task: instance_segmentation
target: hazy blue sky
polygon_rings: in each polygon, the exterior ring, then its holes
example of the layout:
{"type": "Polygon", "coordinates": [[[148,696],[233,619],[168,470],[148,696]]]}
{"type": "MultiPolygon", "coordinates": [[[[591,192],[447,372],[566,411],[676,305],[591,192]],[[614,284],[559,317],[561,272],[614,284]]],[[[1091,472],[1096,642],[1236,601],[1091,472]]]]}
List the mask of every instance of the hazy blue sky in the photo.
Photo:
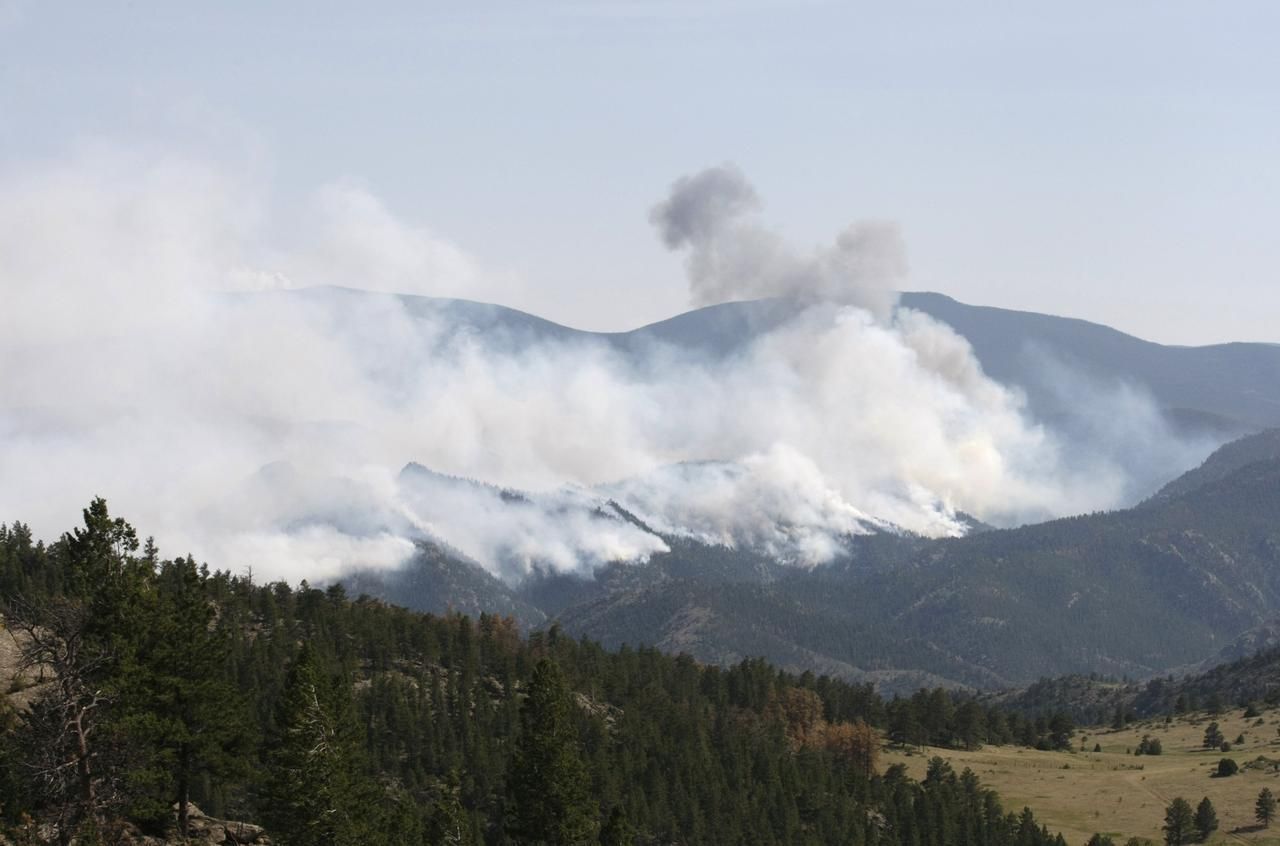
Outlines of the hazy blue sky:
{"type": "Polygon", "coordinates": [[[845,224],[864,217],[897,221],[908,244],[912,288],[938,290],[968,301],[1086,317],[1164,342],[1280,339],[1280,4],[1268,2],[873,3],[773,2],[391,3],[0,0],[0,169],[14,173],[100,143],[155,156],[177,154],[211,161],[267,192],[275,221],[307,221],[303,208],[321,185],[359,185],[394,215],[458,247],[486,281],[472,292],[586,328],[625,328],[676,313],[689,301],[679,258],[663,249],[647,213],[680,175],[729,160],[743,169],[765,200],[764,217],[801,245],[825,243],[845,224]]]}

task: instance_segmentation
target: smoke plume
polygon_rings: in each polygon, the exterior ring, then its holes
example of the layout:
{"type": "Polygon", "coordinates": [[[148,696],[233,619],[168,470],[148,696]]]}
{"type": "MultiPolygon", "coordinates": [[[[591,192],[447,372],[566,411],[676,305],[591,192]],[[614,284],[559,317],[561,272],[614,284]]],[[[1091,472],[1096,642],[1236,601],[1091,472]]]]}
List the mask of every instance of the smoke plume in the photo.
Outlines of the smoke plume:
{"type": "Polygon", "coordinates": [[[653,209],[650,218],[668,249],[686,250],[691,299],[696,305],[770,297],[793,297],[858,306],[884,320],[892,310],[899,284],[906,276],[905,250],[898,228],[891,223],[870,221],[853,224],[837,235],[834,245],[803,256],[791,248],[778,235],[746,218],[761,205],[755,190],[736,167],[724,164],[675,181],[667,199],[653,209]]]}
{"type": "Polygon", "coordinates": [[[844,537],[892,524],[929,535],[958,534],[961,510],[998,524],[1114,506],[1129,488],[1123,453],[1105,450],[1069,463],[1060,440],[1027,417],[1020,396],[985,377],[963,338],[923,314],[891,307],[905,264],[897,231],[882,225],[855,225],[827,249],[805,257],[745,217],[759,205],[754,190],[729,166],[682,179],[652,215],[667,246],[687,251],[693,301],[790,295],[796,313],[727,354],[658,341],[634,348],[586,333],[545,333],[485,307],[313,286],[340,283],[363,289],[485,294],[503,284],[479,263],[418,225],[399,221],[368,193],[344,183],[319,190],[300,231],[287,225],[263,191],[206,162],[97,150],[0,174],[0,519],[26,519],[45,538],[71,524],[90,497],[100,494],[171,554],[190,552],[216,566],[274,579],[323,581],[357,567],[399,567],[422,537],[443,540],[512,582],[536,568],[587,573],[604,562],[641,560],[668,547],[658,532],[756,548],[807,565],[839,555],[844,537]],[[651,528],[618,517],[612,499],[651,528]]]}

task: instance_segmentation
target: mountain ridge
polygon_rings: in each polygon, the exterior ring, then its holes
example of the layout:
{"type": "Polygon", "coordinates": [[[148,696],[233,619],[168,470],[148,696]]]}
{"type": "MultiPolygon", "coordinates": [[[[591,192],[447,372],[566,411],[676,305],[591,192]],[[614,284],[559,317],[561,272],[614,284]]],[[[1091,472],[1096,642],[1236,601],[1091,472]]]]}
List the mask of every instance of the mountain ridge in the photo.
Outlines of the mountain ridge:
{"type": "MultiPolygon", "coordinates": [[[[572,634],[590,637],[612,647],[641,644],[687,653],[706,663],[725,664],[756,654],[791,670],[825,672],[850,680],[875,682],[887,690],[908,690],[920,683],[993,690],[1030,683],[1041,676],[1092,673],[1149,677],[1207,660],[1232,640],[1280,614],[1280,458],[1253,462],[1160,501],[1125,510],[1077,516],[1019,528],[988,530],[964,538],[935,540],[888,533],[850,538],[848,553],[827,565],[810,569],[778,564],[759,554],[668,536],[669,550],[637,563],[615,563],[588,577],[535,575],[516,588],[500,587],[504,601],[531,606],[572,634]]],[[[392,601],[425,610],[435,609],[449,581],[407,580],[413,589],[382,595],[392,601]]]]}
{"type": "MultiPolygon", "coordinates": [[[[951,327],[969,342],[985,372],[997,382],[1023,390],[1034,415],[1045,422],[1073,411],[1079,390],[1108,390],[1127,387],[1147,392],[1172,422],[1187,429],[1218,434],[1223,441],[1264,428],[1280,426],[1280,343],[1234,342],[1195,346],[1158,344],[1099,323],[1075,318],[968,304],[934,291],[901,293],[898,306],[921,311],[951,327]]],[[[374,292],[327,286],[267,292],[268,296],[296,296],[321,305],[338,298],[343,306],[370,298],[399,302],[409,316],[446,327],[450,336],[467,333],[501,349],[522,349],[544,341],[597,343],[632,358],[663,344],[714,356],[727,356],[804,309],[802,301],[783,299],[743,300],[705,306],[621,332],[598,332],[570,327],[514,308],[471,300],[374,292]]]]}

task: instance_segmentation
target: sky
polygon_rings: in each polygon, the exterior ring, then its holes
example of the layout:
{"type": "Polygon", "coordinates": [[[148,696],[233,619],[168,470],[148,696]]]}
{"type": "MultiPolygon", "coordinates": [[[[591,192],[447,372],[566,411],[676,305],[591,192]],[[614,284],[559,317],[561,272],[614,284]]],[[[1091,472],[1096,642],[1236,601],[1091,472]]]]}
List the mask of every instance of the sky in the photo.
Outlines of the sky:
{"type": "Polygon", "coordinates": [[[240,186],[225,213],[265,219],[261,266],[284,284],[336,283],[496,301],[582,328],[615,331],[687,310],[692,300],[681,255],[666,248],[649,218],[678,178],[727,162],[742,170],[766,200],[759,214],[792,242],[820,247],[856,220],[893,223],[907,246],[907,289],[940,291],[969,302],[1083,317],[1161,342],[1193,344],[1240,340],[1280,342],[1280,108],[1280,54],[1274,49],[1280,6],[1269,2],[882,3],[772,2],[373,2],[80,2],[0,0],[0,189],[27,173],[62,166],[128,179],[154,161],[198,162],[240,186]],[[331,232],[344,243],[308,266],[271,269],[282,244],[331,232]]]}

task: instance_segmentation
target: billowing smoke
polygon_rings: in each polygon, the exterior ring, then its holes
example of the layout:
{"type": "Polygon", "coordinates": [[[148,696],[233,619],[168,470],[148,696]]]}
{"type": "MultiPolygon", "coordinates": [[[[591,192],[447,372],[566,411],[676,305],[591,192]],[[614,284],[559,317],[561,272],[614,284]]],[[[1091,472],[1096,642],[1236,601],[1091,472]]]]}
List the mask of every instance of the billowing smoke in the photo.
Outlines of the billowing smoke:
{"type": "Polygon", "coordinates": [[[777,234],[747,219],[760,205],[757,193],[738,168],[725,164],[679,179],[672,187],[668,198],[653,209],[650,217],[668,248],[688,250],[687,263],[692,301],[697,305],[772,297],[795,297],[862,307],[883,319],[889,315],[906,272],[905,249],[897,227],[887,222],[859,222],[839,233],[833,246],[805,255],[796,252],[777,234]]]}
{"type": "Polygon", "coordinates": [[[736,170],[721,167],[680,181],[653,216],[667,245],[687,250],[694,301],[792,295],[791,316],[726,352],[652,341],[636,347],[583,333],[542,333],[491,309],[340,289],[286,290],[335,281],[366,289],[492,294],[502,281],[419,225],[405,225],[366,192],[346,184],[322,188],[296,236],[260,192],[207,163],[96,152],[0,175],[0,519],[26,519],[45,537],[71,524],[90,497],[99,493],[173,555],[189,551],[217,566],[270,578],[325,580],[356,567],[395,567],[410,557],[417,539],[440,539],[513,582],[534,568],[583,573],[607,561],[637,561],[668,548],[660,533],[757,548],[789,561],[818,563],[840,553],[844,537],[891,524],[935,536],[963,531],[959,511],[1004,523],[1117,505],[1130,485],[1122,454],[1100,450],[1081,463],[1025,414],[1020,397],[985,377],[963,338],[925,315],[891,306],[904,265],[897,233],[886,227],[854,227],[830,249],[805,257],[743,217],[756,206],[755,193],[736,170]]]}

